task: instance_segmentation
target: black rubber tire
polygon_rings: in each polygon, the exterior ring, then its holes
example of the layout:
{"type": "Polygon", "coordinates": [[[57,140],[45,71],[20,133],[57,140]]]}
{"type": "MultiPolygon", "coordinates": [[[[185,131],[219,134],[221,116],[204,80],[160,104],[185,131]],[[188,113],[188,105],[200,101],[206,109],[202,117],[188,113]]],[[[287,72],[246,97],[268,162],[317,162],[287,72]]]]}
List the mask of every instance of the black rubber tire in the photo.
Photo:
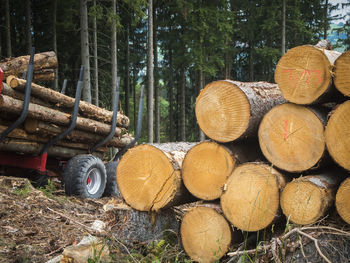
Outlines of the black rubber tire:
{"type": "Polygon", "coordinates": [[[67,195],[74,195],[81,196],[87,198],[100,198],[102,195],[105,189],[107,179],[105,166],[101,160],[95,156],[86,154],[87,155],[78,155],[69,160],[66,165],[63,171],[62,177],[62,181],[67,195]],[[97,186],[98,188],[93,191],[88,187],[88,181],[91,174],[96,177],[99,183],[97,186]]]}
{"type": "Polygon", "coordinates": [[[103,196],[113,196],[120,197],[121,199],[121,194],[118,188],[116,181],[116,171],[119,161],[112,161],[105,164],[105,165],[107,177],[107,181],[104,193],[103,192],[103,196]]]}

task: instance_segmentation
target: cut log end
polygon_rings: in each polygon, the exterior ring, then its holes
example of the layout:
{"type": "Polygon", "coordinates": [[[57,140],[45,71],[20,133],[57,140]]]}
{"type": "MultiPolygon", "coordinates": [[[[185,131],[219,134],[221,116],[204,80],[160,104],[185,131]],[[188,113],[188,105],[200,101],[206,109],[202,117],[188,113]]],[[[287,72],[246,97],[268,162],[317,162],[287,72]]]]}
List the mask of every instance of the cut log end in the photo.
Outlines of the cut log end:
{"type": "Polygon", "coordinates": [[[158,210],[172,201],[181,182],[179,171],[175,171],[171,162],[167,156],[162,151],[155,147],[150,145],[139,145],[127,151],[126,153],[120,161],[117,168],[117,183],[124,200],[132,207],[137,210],[142,211],[158,210]]]}
{"type": "Polygon", "coordinates": [[[342,183],[338,189],[336,196],[336,202],[335,200],[336,208],[337,212],[346,223],[350,224],[350,178],[347,178],[346,180],[342,182],[342,183]]]}
{"type": "Polygon", "coordinates": [[[181,233],[182,243],[186,252],[190,257],[192,259],[198,262],[215,262],[225,255],[228,250],[231,240],[231,231],[228,223],[223,216],[211,208],[205,207],[195,207],[184,215],[181,225],[181,233]]]}
{"type": "Polygon", "coordinates": [[[205,200],[213,200],[218,198],[221,196],[223,187],[227,179],[232,172],[235,166],[235,160],[231,153],[223,146],[214,142],[202,142],[191,149],[185,157],[182,167],[182,175],[185,186],[192,194],[198,198],[205,200]]]}
{"type": "Polygon", "coordinates": [[[350,108],[350,101],[346,101],[346,102],[338,106],[332,113],[325,130],[325,137],[327,148],[330,154],[337,164],[350,171],[350,139],[349,135],[350,125],[350,114],[349,116],[350,108]]]}
{"type": "Polygon", "coordinates": [[[350,74],[349,76],[350,68],[350,51],[347,51],[340,55],[335,62],[335,74],[334,83],[336,88],[343,94],[348,97],[350,97],[350,74]]]}
{"type": "Polygon", "coordinates": [[[289,103],[287,103],[275,107],[265,115],[260,125],[258,135],[261,149],[264,155],[271,163],[284,170],[291,172],[300,172],[311,168],[317,164],[323,155],[325,150],[324,127],[322,122],[313,111],[305,107],[289,103]]]}
{"type": "Polygon", "coordinates": [[[275,76],[275,80],[282,92],[285,99],[291,102],[299,104],[310,104],[316,101],[329,87],[331,83],[331,70],[330,72],[331,65],[329,60],[322,51],[310,45],[303,45],[305,46],[300,46],[290,49],[279,61],[276,67],[275,76]]]}
{"type": "Polygon", "coordinates": [[[283,211],[287,218],[294,223],[302,225],[309,224],[316,222],[325,212],[328,207],[325,205],[326,195],[325,189],[319,187],[311,182],[307,181],[299,180],[295,180],[287,185],[283,191],[281,197],[281,207],[283,211]]]}
{"type": "Polygon", "coordinates": [[[283,178],[279,173],[269,166],[265,164],[253,163],[247,163],[237,167],[227,181],[227,190],[223,194],[221,198],[221,206],[224,214],[229,221],[236,227],[244,231],[257,231],[266,227],[271,224],[276,216],[279,206],[279,190],[284,184],[283,178]]]}
{"type": "Polygon", "coordinates": [[[241,136],[247,128],[250,120],[250,107],[249,102],[245,94],[233,83],[226,81],[214,81],[216,82],[209,83],[200,93],[196,101],[195,112],[198,123],[203,132],[209,137],[216,141],[223,142],[233,141],[241,136]]]}

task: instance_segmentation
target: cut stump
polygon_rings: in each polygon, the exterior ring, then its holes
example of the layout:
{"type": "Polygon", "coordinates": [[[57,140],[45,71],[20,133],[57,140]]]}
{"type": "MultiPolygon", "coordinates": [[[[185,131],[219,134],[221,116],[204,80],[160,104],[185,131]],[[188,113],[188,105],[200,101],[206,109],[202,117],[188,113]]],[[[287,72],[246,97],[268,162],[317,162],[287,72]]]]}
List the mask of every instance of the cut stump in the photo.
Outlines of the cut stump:
{"type": "Polygon", "coordinates": [[[259,123],[264,114],[269,110],[276,105],[281,104],[284,100],[280,91],[277,85],[265,82],[259,82],[245,83],[236,81],[224,80],[210,82],[200,93],[196,100],[195,112],[198,123],[203,132],[210,138],[219,142],[229,142],[241,138],[256,136],[259,123]]]}
{"type": "Polygon", "coordinates": [[[346,101],[346,102],[340,105],[333,110],[327,124],[325,131],[325,139],[328,151],[335,162],[344,168],[350,171],[350,139],[349,135],[350,125],[350,101],[346,101]]]}
{"type": "Polygon", "coordinates": [[[208,262],[217,262],[221,257],[225,255],[229,248],[231,241],[231,231],[230,226],[224,217],[212,208],[200,206],[191,209],[185,214],[182,220],[180,230],[182,243],[185,250],[192,260],[205,263],[208,262]]]}
{"type": "Polygon", "coordinates": [[[350,73],[349,75],[350,69],[350,51],[346,51],[336,59],[335,64],[335,72],[334,83],[336,88],[343,94],[348,97],[350,96],[350,73]]]}
{"type": "Polygon", "coordinates": [[[279,168],[289,172],[299,172],[307,170],[317,165],[324,155],[325,150],[324,127],[325,112],[313,110],[304,106],[289,103],[285,103],[274,108],[265,115],[260,125],[258,134],[260,146],[263,154],[270,162],[279,168]]]}
{"type": "Polygon", "coordinates": [[[162,208],[186,202],[190,195],[183,185],[181,178],[180,171],[183,159],[186,152],[195,144],[181,143],[163,144],[156,145],[145,144],[134,147],[128,150],[121,159],[117,167],[117,171],[116,178],[119,189],[125,201],[133,208],[140,211],[156,211],[162,208]]]}
{"type": "Polygon", "coordinates": [[[278,213],[279,207],[279,196],[280,190],[285,186],[285,180],[283,176],[274,169],[266,164],[258,163],[246,163],[237,167],[229,178],[227,182],[226,190],[221,197],[221,207],[226,218],[236,227],[244,231],[257,231],[265,228],[273,222],[278,213]]]}

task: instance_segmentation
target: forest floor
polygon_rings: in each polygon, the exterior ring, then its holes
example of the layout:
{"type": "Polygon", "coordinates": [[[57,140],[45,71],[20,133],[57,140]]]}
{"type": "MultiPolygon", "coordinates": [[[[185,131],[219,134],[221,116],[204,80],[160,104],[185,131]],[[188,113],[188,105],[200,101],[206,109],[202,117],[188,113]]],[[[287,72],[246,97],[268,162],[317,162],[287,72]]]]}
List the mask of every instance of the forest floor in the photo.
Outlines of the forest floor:
{"type": "MultiPolygon", "coordinates": [[[[24,178],[0,176],[0,263],[21,262],[46,262],[59,257],[65,248],[79,243],[82,239],[90,234],[102,238],[108,247],[109,255],[107,259],[100,261],[96,258],[88,261],[89,263],[100,262],[192,262],[182,249],[177,234],[167,240],[151,244],[139,244],[125,245],[115,238],[105,233],[98,233],[90,227],[97,220],[104,222],[109,230],[115,224],[116,218],[111,210],[106,209],[108,205],[121,201],[113,197],[107,197],[99,199],[84,199],[76,197],[69,197],[64,194],[59,181],[54,180],[44,187],[40,188],[34,188],[28,179],[24,178]]],[[[322,256],[329,258],[331,262],[350,262],[350,228],[340,221],[339,217],[332,215],[317,225],[302,227],[292,228],[277,236],[270,236],[267,242],[261,241],[257,242],[258,238],[255,234],[250,235],[243,243],[247,248],[240,251],[233,249],[230,257],[223,258],[219,262],[323,262],[322,256]]],[[[277,229],[270,231],[277,234],[277,229]]],[[[285,222],[282,228],[286,227],[285,222]]]]}

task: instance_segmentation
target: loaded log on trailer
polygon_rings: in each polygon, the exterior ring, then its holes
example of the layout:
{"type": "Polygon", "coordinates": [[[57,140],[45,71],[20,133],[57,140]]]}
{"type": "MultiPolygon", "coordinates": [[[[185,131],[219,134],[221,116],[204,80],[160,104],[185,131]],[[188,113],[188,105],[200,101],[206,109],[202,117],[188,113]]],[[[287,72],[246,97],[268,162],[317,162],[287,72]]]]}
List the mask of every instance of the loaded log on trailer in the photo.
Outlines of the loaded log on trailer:
{"type": "Polygon", "coordinates": [[[43,69],[42,65],[51,64],[55,54],[48,56],[37,65],[36,58],[45,53],[34,55],[34,47],[30,55],[11,60],[20,62],[20,69],[10,69],[11,63],[0,64],[0,108],[1,112],[0,121],[0,166],[4,168],[3,171],[20,168],[26,170],[33,170],[44,176],[61,175],[66,194],[71,195],[78,195],[90,198],[98,198],[104,195],[110,195],[116,192],[115,172],[118,157],[136,142],[140,135],[143,98],[143,86],[141,92],[137,133],[135,138],[129,135],[126,129],[129,124],[128,117],[118,112],[119,94],[119,77],[117,83],[113,107],[113,111],[109,111],[86,102],[80,101],[83,75],[83,65],[81,68],[74,98],[32,83],[34,72],[43,69]],[[101,159],[108,150],[107,146],[119,148],[119,154],[114,157],[112,161],[105,164],[101,159]],[[21,72],[26,71],[26,80],[20,79],[17,71],[21,72]],[[3,77],[7,76],[7,84],[3,83],[3,77]],[[22,65],[27,62],[27,69],[22,65]],[[5,74],[1,67],[7,69],[5,74]]]}

